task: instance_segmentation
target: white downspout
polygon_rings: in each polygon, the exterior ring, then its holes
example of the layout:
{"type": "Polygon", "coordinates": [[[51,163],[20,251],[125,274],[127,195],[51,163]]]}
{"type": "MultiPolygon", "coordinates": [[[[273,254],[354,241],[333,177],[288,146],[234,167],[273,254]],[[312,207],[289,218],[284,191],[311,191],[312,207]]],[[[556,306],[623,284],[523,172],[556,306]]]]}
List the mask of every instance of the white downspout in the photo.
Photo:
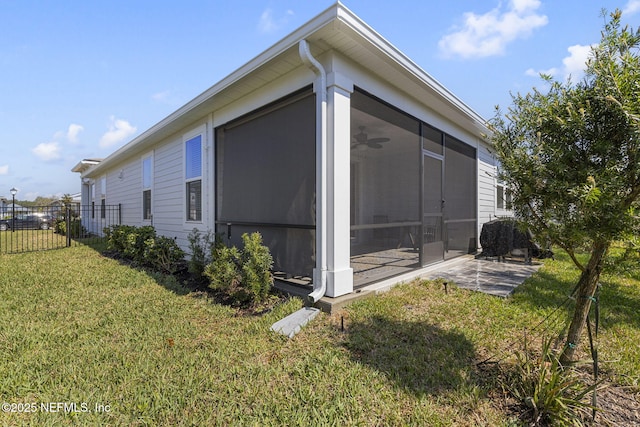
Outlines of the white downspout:
{"type": "Polygon", "coordinates": [[[304,39],[299,42],[299,54],[303,63],[311,69],[320,79],[320,84],[316,91],[320,101],[320,115],[319,126],[316,124],[316,138],[320,139],[320,144],[316,148],[316,168],[320,176],[316,172],[316,255],[317,259],[316,268],[321,271],[314,273],[313,290],[308,297],[312,304],[316,302],[323,297],[326,291],[327,278],[327,164],[327,92],[326,73],[322,65],[311,55],[308,42],[304,39]]]}

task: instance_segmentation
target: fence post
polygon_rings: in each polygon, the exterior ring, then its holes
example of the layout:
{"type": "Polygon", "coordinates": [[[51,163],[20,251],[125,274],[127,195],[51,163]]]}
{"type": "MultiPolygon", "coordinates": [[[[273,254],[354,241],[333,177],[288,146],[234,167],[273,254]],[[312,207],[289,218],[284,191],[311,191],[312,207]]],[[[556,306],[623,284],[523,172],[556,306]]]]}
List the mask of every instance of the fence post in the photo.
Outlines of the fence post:
{"type": "Polygon", "coordinates": [[[121,225],[122,223],[122,205],[120,202],[118,205],[118,225],[121,225]]]}
{"type": "Polygon", "coordinates": [[[66,232],[66,246],[69,247],[71,246],[71,231],[72,233],[71,226],[71,210],[70,206],[66,206],[65,212],[66,232]]]}

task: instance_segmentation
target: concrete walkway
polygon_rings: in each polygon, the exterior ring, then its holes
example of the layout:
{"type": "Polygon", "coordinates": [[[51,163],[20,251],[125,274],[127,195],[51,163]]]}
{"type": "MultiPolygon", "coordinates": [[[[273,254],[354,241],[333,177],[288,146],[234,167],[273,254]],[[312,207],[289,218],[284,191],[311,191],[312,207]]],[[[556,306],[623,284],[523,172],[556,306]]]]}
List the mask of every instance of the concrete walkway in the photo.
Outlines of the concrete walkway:
{"type": "Polygon", "coordinates": [[[462,262],[436,269],[422,276],[428,279],[442,278],[447,281],[455,283],[458,287],[481,292],[501,297],[507,297],[523,282],[541,267],[541,263],[526,264],[519,261],[513,261],[500,262],[491,260],[468,258],[462,262]]]}

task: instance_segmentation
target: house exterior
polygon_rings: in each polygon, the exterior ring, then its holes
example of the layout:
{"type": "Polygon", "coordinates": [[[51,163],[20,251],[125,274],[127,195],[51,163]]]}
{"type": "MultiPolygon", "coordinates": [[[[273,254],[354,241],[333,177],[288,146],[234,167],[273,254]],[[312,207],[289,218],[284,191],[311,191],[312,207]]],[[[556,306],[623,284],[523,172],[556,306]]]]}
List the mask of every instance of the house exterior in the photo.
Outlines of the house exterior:
{"type": "Polygon", "coordinates": [[[30,209],[23,207],[24,206],[18,204],[8,203],[8,201],[4,201],[2,207],[2,214],[6,216],[10,216],[14,212],[26,212],[30,209]]]}
{"type": "MultiPolygon", "coordinates": [[[[61,200],[55,200],[49,204],[48,210],[54,217],[58,217],[60,215],[64,215],[65,203],[61,200]]],[[[81,193],[75,193],[69,196],[71,197],[69,208],[77,215],[81,212],[82,199],[81,193]]]]}
{"type": "MultiPolygon", "coordinates": [[[[366,284],[419,274],[422,267],[476,251],[481,224],[507,212],[497,201],[496,163],[482,135],[488,133],[482,118],[343,5],[337,3],[103,160],[85,159],[72,170],[81,174],[82,205],[120,205],[123,224],[155,226],[157,233],[176,238],[181,247],[188,249],[187,235],[194,229],[217,231],[231,244],[238,244],[243,232],[259,231],[271,250],[279,278],[312,284],[310,300],[347,294],[366,284]]],[[[98,220],[87,216],[83,221],[98,220]]]]}

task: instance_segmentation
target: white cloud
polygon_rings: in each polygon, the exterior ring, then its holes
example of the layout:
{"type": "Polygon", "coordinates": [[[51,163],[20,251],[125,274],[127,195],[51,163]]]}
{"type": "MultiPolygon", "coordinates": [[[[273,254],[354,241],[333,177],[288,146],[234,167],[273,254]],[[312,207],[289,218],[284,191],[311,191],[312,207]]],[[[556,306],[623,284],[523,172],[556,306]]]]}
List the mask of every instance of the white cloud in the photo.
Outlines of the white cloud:
{"type": "Polygon", "coordinates": [[[287,10],[283,16],[279,18],[274,17],[273,9],[267,8],[262,13],[259,19],[258,26],[258,30],[262,33],[272,33],[278,30],[288,23],[290,18],[295,14],[292,10],[287,10]]]}
{"type": "Polygon", "coordinates": [[[532,68],[530,68],[525,71],[525,75],[533,77],[538,77],[542,74],[551,76],[555,76],[557,75],[559,70],[557,68],[553,67],[552,68],[545,70],[535,70],[532,68]]]}
{"type": "Polygon", "coordinates": [[[163,103],[167,101],[171,93],[168,89],[165,91],[156,93],[151,96],[152,100],[163,103]]]}
{"type": "Polygon", "coordinates": [[[82,125],[71,123],[66,132],[62,131],[58,131],[53,135],[53,139],[58,141],[63,139],[67,139],[70,143],[74,144],[78,143],[78,134],[85,129],[82,125]]]}
{"type": "Polygon", "coordinates": [[[70,124],[67,131],[66,136],[70,143],[77,143],[78,141],[78,134],[85,129],[84,128],[83,126],[78,124],[70,124]]]}
{"type": "Polygon", "coordinates": [[[548,21],[547,16],[535,13],[542,3],[538,0],[511,0],[506,11],[504,11],[501,4],[487,13],[480,15],[470,12],[465,12],[462,27],[454,28],[452,32],[441,38],[438,44],[441,52],[446,57],[479,58],[504,54],[507,44],[519,38],[526,38],[537,28],[546,25],[548,21]]]}
{"type": "Polygon", "coordinates": [[[640,9],[640,0],[629,0],[623,10],[623,15],[631,15],[637,13],[640,9]]]}
{"type": "Polygon", "coordinates": [[[102,148],[106,148],[124,142],[133,135],[137,131],[136,127],[131,125],[127,120],[117,119],[111,115],[110,120],[109,129],[101,138],[98,145],[102,148]]]}
{"type": "Polygon", "coordinates": [[[545,70],[534,70],[532,67],[525,71],[525,75],[535,77],[537,77],[541,74],[549,75],[553,77],[557,77],[560,75],[565,80],[569,78],[574,82],[580,80],[583,76],[586,69],[586,64],[593,46],[587,45],[574,45],[567,48],[569,55],[562,60],[563,65],[560,69],[555,67],[545,70]]]}
{"type": "Polygon", "coordinates": [[[61,157],[60,150],[61,152],[61,148],[58,142],[50,142],[46,143],[41,143],[39,144],[31,150],[34,155],[40,159],[44,161],[50,161],[55,160],[61,157]]]}
{"type": "Polygon", "coordinates": [[[8,175],[9,173],[9,166],[7,165],[2,165],[4,166],[0,166],[0,176],[4,175],[8,175]]]}
{"type": "Polygon", "coordinates": [[[568,47],[569,56],[565,57],[562,62],[564,67],[563,69],[564,77],[567,78],[571,76],[574,81],[580,79],[586,70],[586,63],[591,52],[592,46],[586,45],[574,45],[568,47]]]}

